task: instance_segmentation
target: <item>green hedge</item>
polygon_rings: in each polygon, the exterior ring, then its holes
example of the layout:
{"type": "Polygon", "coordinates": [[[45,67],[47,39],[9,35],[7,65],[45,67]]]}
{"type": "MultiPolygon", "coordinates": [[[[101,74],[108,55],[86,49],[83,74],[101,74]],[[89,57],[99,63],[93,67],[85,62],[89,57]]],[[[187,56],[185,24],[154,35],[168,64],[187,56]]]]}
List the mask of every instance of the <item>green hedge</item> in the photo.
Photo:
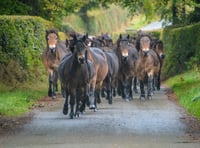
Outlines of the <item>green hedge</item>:
{"type": "Polygon", "coordinates": [[[200,22],[196,24],[184,27],[176,28],[167,28],[163,30],[162,37],[164,43],[166,56],[163,68],[163,73],[162,75],[164,79],[168,78],[175,75],[183,72],[190,69],[198,68],[199,64],[200,54],[200,22]]]}
{"type": "Polygon", "coordinates": [[[41,65],[41,60],[40,58],[42,49],[46,46],[45,35],[45,30],[53,27],[53,24],[39,17],[23,16],[8,16],[4,15],[0,17],[0,68],[1,66],[0,73],[0,81],[7,84],[11,85],[25,81],[32,78],[36,77],[41,74],[39,68],[41,65]]]}

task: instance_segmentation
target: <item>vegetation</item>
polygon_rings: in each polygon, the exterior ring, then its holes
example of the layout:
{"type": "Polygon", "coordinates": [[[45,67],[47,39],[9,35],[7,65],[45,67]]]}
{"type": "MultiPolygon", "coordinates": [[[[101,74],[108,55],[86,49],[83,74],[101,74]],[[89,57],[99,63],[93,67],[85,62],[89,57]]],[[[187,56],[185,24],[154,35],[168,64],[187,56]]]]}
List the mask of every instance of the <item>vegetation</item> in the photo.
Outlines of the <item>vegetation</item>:
{"type": "Polygon", "coordinates": [[[43,66],[41,69],[41,60],[40,56],[43,49],[46,45],[45,34],[45,29],[50,28],[54,25],[53,24],[38,17],[20,16],[0,16],[0,54],[3,56],[0,56],[0,67],[1,65],[0,74],[0,79],[1,83],[7,84],[8,86],[12,86],[14,87],[28,80],[33,80],[37,78],[44,73],[43,66]]]}
{"type": "Polygon", "coordinates": [[[31,81],[24,83],[16,88],[0,83],[0,116],[17,116],[22,115],[28,112],[30,109],[31,108],[35,106],[35,101],[41,98],[42,97],[46,96],[47,92],[47,77],[43,76],[45,78],[45,82],[43,81],[31,81]]]}
{"type": "Polygon", "coordinates": [[[196,116],[199,120],[200,118],[200,73],[195,71],[191,71],[181,74],[175,76],[166,81],[166,84],[174,91],[177,96],[179,102],[191,115],[196,116]],[[198,99],[195,99],[196,98],[198,99]]]}
{"type": "Polygon", "coordinates": [[[90,34],[94,35],[99,34],[102,32],[105,32],[112,33],[118,30],[124,25],[126,25],[129,21],[130,23],[130,18],[127,17],[128,12],[120,7],[115,5],[112,5],[108,8],[103,8],[95,9],[87,11],[87,13],[83,14],[78,13],[74,14],[64,17],[63,22],[63,26],[69,26],[62,29],[64,30],[62,31],[67,32],[71,30],[75,30],[75,31],[84,33],[87,32],[90,34]]]}
{"type": "Polygon", "coordinates": [[[119,4],[124,7],[128,9],[131,16],[139,14],[145,14],[146,18],[146,21],[150,21],[155,18],[153,17],[156,16],[160,16],[160,19],[163,19],[173,23],[173,25],[184,25],[189,24],[200,21],[200,1],[198,0],[150,0],[103,0],[104,5],[105,4],[110,3],[114,3],[112,2],[119,4]]]}
{"type": "Polygon", "coordinates": [[[200,36],[199,38],[200,30],[200,23],[196,23],[196,24],[188,26],[176,28],[168,28],[164,29],[163,33],[162,33],[164,45],[165,45],[165,52],[167,56],[166,56],[163,68],[163,75],[164,79],[168,78],[177,74],[193,69],[193,70],[198,69],[200,68],[200,61],[199,63],[200,53],[199,49],[200,43],[200,36]]]}
{"type": "MultiPolygon", "coordinates": [[[[144,14],[142,20],[133,20],[134,29],[138,29],[140,26],[153,20],[158,16],[162,19],[172,22],[173,26],[167,28],[160,32],[156,32],[157,36],[160,36],[164,42],[166,54],[163,70],[163,78],[166,79],[189,70],[193,70],[187,73],[182,74],[168,80],[167,83],[176,93],[180,99],[180,103],[192,114],[199,117],[200,115],[198,106],[200,101],[191,101],[193,98],[199,98],[199,77],[200,65],[199,61],[200,57],[200,52],[198,49],[200,46],[200,40],[199,36],[200,32],[200,24],[195,22],[200,22],[200,0],[194,0],[119,0],[59,0],[55,1],[49,0],[0,0],[0,7],[0,22],[0,83],[0,115],[19,115],[25,112],[33,105],[34,100],[46,94],[47,86],[46,81],[47,79],[45,70],[41,63],[40,57],[41,51],[45,45],[45,29],[51,28],[55,26],[61,30],[66,32],[73,30],[84,33],[97,34],[101,32],[117,32],[124,24],[128,22],[127,11],[115,6],[118,5],[128,9],[130,16],[138,16],[138,14],[144,14]],[[39,17],[21,16],[10,16],[13,15],[22,15],[41,16],[44,20],[39,17]],[[187,23],[192,25],[184,27],[187,23]],[[109,5],[114,3],[117,5],[109,5]]],[[[67,38],[64,33],[60,33],[63,39],[67,38]]]]}

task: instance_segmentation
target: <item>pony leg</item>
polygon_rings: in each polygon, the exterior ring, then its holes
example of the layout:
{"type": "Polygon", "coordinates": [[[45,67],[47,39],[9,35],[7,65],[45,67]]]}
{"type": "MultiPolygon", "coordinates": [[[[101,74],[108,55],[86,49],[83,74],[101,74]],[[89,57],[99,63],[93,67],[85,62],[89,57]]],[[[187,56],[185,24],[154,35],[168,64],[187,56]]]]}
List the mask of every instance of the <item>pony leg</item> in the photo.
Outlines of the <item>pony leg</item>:
{"type": "Polygon", "coordinates": [[[140,80],[140,89],[141,93],[140,96],[140,100],[144,100],[145,98],[144,84],[143,80],[140,80]]]}
{"type": "Polygon", "coordinates": [[[58,72],[55,72],[55,91],[58,92],[58,72]]]}
{"type": "Polygon", "coordinates": [[[89,93],[89,101],[90,103],[89,108],[91,109],[95,109],[96,108],[95,103],[95,92],[94,87],[91,87],[89,93]]]}
{"type": "Polygon", "coordinates": [[[134,88],[133,88],[135,93],[137,94],[138,93],[137,86],[137,77],[134,77],[134,83],[133,81],[134,88]]]}
{"type": "Polygon", "coordinates": [[[58,75],[55,73],[58,73],[54,71],[53,74],[53,86],[52,99],[55,99],[56,97],[56,89],[57,81],[58,79],[56,75],[58,75]]]}
{"type": "Polygon", "coordinates": [[[109,104],[112,104],[112,85],[111,87],[112,83],[111,77],[109,77],[107,78],[106,87],[106,92],[107,94],[106,99],[107,99],[109,104]]]}
{"type": "Polygon", "coordinates": [[[49,74],[49,78],[48,79],[49,83],[48,94],[49,97],[52,97],[52,84],[53,86],[52,82],[53,84],[52,80],[52,76],[53,75],[49,74]]]}
{"type": "Polygon", "coordinates": [[[82,99],[80,99],[82,96],[81,90],[77,90],[76,93],[76,106],[75,117],[79,117],[79,113],[80,113],[79,109],[80,101],[82,99]]]}
{"type": "Polygon", "coordinates": [[[74,115],[75,115],[74,112],[75,98],[75,96],[73,92],[70,96],[70,119],[73,119],[74,115]]]}
{"type": "Polygon", "coordinates": [[[95,99],[99,105],[101,102],[100,94],[101,90],[99,89],[98,88],[95,92],[95,98],[97,99],[95,99]]]}
{"type": "Polygon", "coordinates": [[[157,78],[157,90],[160,90],[160,80],[161,72],[159,71],[157,78]]]}
{"type": "Polygon", "coordinates": [[[106,88],[102,87],[101,92],[101,97],[105,98],[106,97],[105,93],[105,89],[106,88]]]}
{"type": "Polygon", "coordinates": [[[149,76],[148,79],[148,87],[147,85],[148,93],[148,97],[147,95],[148,99],[152,99],[153,93],[153,77],[149,76]]]}
{"type": "Polygon", "coordinates": [[[66,115],[68,114],[68,93],[69,92],[65,91],[65,101],[63,109],[63,114],[66,115]]]}

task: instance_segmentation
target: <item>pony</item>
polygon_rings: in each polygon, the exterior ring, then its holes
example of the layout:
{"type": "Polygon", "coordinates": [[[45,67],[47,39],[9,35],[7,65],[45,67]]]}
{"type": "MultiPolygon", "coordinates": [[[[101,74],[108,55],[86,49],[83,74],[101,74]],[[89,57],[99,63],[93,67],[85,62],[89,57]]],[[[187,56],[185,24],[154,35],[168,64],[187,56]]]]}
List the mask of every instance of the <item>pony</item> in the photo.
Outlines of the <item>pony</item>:
{"type": "Polygon", "coordinates": [[[160,90],[160,82],[161,72],[165,56],[164,50],[164,46],[162,41],[158,39],[155,39],[152,45],[152,48],[156,53],[159,59],[160,63],[160,69],[156,78],[155,79],[155,85],[157,88],[157,90],[160,90]]]}
{"type": "MultiPolygon", "coordinates": [[[[106,99],[107,99],[109,104],[112,104],[112,101],[113,93],[115,97],[115,89],[117,85],[117,79],[119,68],[119,61],[118,57],[111,47],[110,44],[111,46],[110,42],[112,42],[112,40],[108,35],[106,39],[104,36],[99,36],[101,37],[93,38],[94,39],[90,42],[92,43],[91,46],[93,47],[97,47],[101,49],[105,54],[107,58],[108,66],[108,72],[106,77],[103,83],[103,87],[101,91],[101,96],[104,97],[105,97],[104,91],[106,91],[107,94],[106,99]],[[108,41],[103,41],[106,40],[108,41]]],[[[101,101],[102,100],[99,100],[99,104],[101,101]]],[[[105,35],[107,35],[106,33],[105,35]]]]}
{"type": "Polygon", "coordinates": [[[143,34],[139,36],[139,43],[141,44],[137,45],[140,47],[139,54],[139,58],[136,65],[137,77],[140,83],[140,98],[141,100],[145,99],[145,92],[144,88],[145,80],[147,80],[147,99],[152,99],[153,91],[153,79],[158,73],[160,69],[160,62],[155,51],[152,49],[150,49],[151,39],[151,37],[147,34],[143,34]]]}
{"type": "Polygon", "coordinates": [[[46,31],[46,42],[47,44],[45,49],[43,50],[42,55],[42,62],[47,70],[48,72],[48,80],[49,84],[48,91],[48,96],[53,98],[54,100],[56,97],[56,92],[58,89],[57,80],[58,82],[58,74],[57,72],[58,66],[60,62],[64,56],[70,53],[69,49],[67,48],[65,42],[59,40],[58,31],[54,29],[51,29],[46,31]]]}
{"type": "Polygon", "coordinates": [[[79,112],[83,111],[85,107],[85,102],[92,97],[94,98],[95,88],[94,83],[95,85],[96,81],[94,78],[95,74],[95,69],[94,65],[91,60],[88,59],[88,49],[86,45],[85,44],[86,37],[80,38],[78,38],[75,34],[70,42],[70,46],[69,46],[72,53],[72,54],[65,56],[63,60],[61,62],[58,69],[59,75],[59,77],[61,81],[62,88],[65,92],[65,101],[63,109],[63,114],[68,114],[68,96],[70,96],[70,117],[72,120],[74,116],[79,116],[79,112]],[[74,106],[76,103],[76,108],[74,113],[74,106]],[[82,106],[80,108],[80,102],[82,102],[82,106]]]}
{"type": "MultiPolygon", "coordinates": [[[[104,52],[100,49],[96,47],[89,47],[88,44],[89,37],[88,39],[88,34],[83,35],[79,34],[78,36],[79,40],[82,40],[82,42],[84,37],[85,39],[84,38],[85,44],[87,48],[87,56],[89,60],[91,60],[94,65],[95,69],[95,74],[93,83],[91,84],[95,90],[95,97],[90,97],[89,103],[89,107],[90,109],[94,109],[95,112],[97,108],[97,104],[96,103],[99,99],[100,101],[100,91],[102,87],[103,82],[107,75],[108,71],[108,67],[107,58],[104,52]]],[[[75,46],[72,44],[70,44],[70,48],[72,48],[75,46]]]]}
{"type": "Polygon", "coordinates": [[[132,99],[133,99],[132,92],[132,80],[136,75],[136,64],[139,55],[137,50],[129,41],[130,37],[129,35],[125,36],[123,36],[120,34],[118,39],[117,42],[117,47],[114,49],[118,57],[119,61],[119,65],[118,84],[118,92],[122,97],[124,99],[128,101],[132,99]]]}

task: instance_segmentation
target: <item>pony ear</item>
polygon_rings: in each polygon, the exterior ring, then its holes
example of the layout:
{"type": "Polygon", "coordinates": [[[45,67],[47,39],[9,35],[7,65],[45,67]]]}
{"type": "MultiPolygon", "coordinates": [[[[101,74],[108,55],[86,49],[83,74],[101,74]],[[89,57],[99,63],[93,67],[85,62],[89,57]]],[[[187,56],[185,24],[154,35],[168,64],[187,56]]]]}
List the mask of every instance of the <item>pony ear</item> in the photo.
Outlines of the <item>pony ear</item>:
{"type": "Polygon", "coordinates": [[[86,33],[85,38],[87,39],[89,35],[87,34],[89,33],[86,33]]]}
{"type": "Polygon", "coordinates": [[[76,41],[77,41],[77,38],[75,33],[73,36],[73,40],[76,41]]]}
{"type": "Polygon", "coordinates": [[[66,46],[68,49],[69,45],[69,41],[70,40],[66,39],[66,46]]]}
{"type": "Polygon", "coordinates": [[[120,33],[119,38],[120,39],[122,39],[122,35],[120,33]]]}

